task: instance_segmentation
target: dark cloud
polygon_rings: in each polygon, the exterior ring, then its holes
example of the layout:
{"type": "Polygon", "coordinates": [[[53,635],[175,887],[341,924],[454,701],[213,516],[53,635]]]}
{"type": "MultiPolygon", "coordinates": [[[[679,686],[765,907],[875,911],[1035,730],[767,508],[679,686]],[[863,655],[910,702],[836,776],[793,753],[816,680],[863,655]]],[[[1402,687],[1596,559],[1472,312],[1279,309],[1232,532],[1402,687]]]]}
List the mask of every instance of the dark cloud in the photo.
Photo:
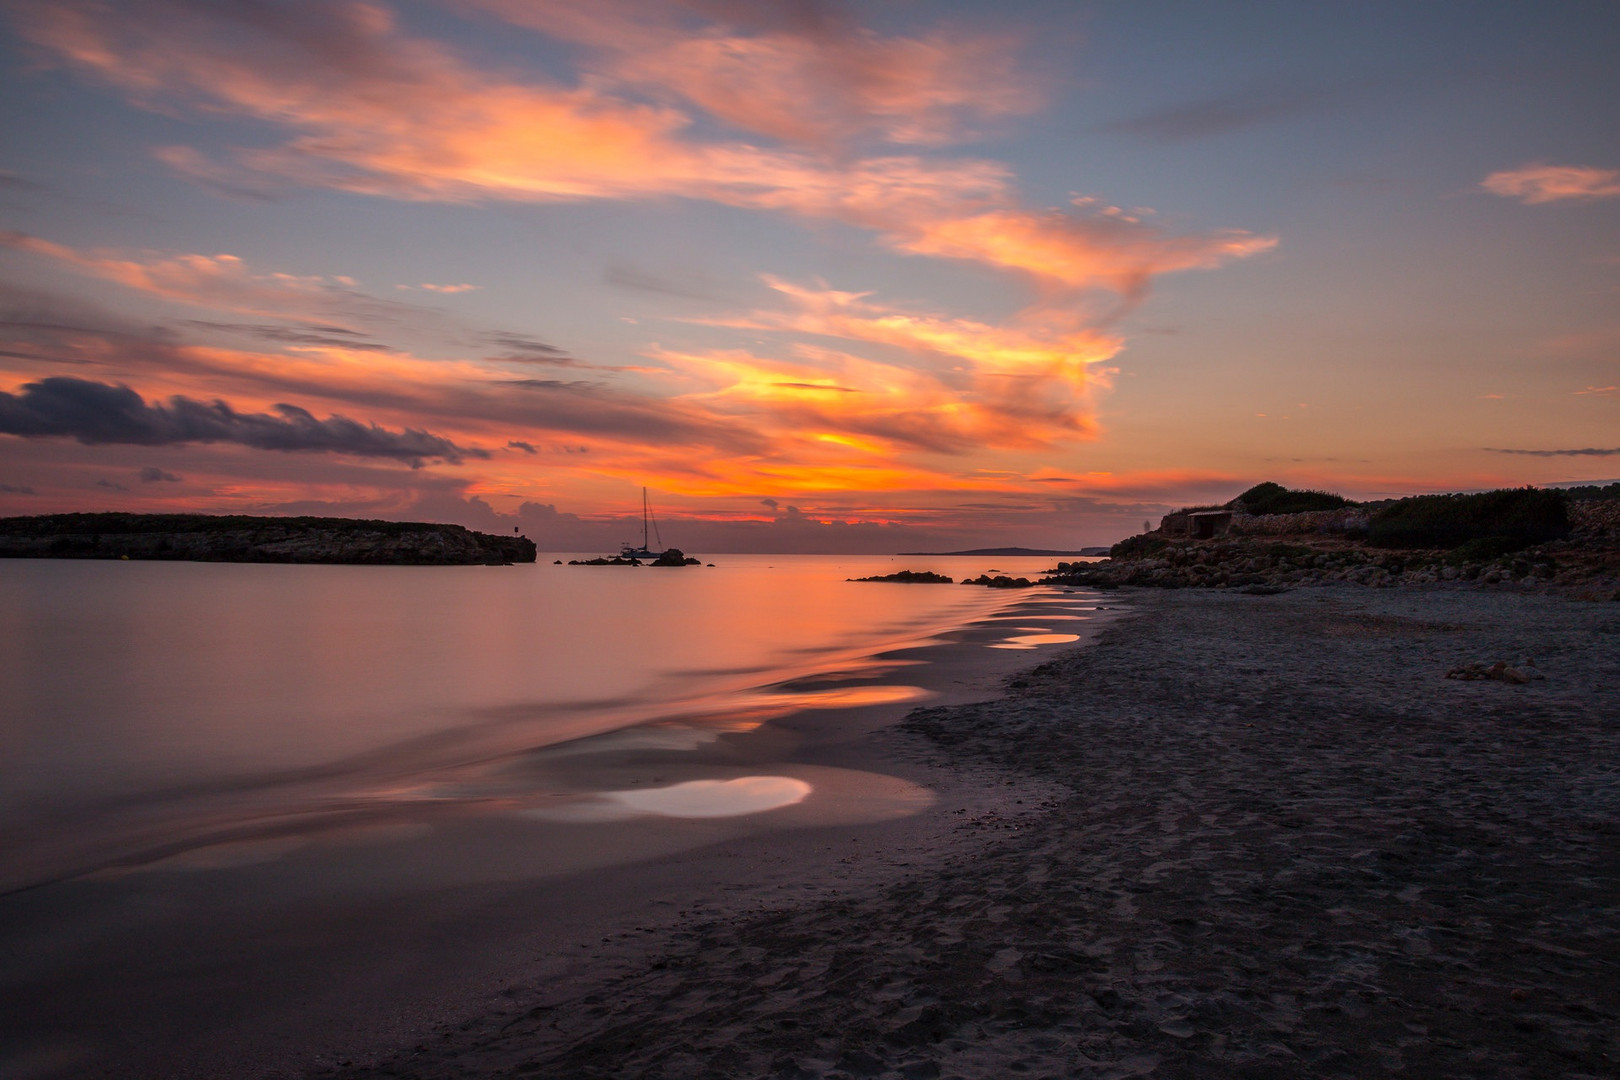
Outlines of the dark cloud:
{"type": "Polygon", "coordinates": [[[106,488],[113,490],[126,492],[130,490],[127,486],[107,479],[98,479],[95,483],[96,486],[106,488]]]}
{"type": "Polygon", "coordinates": [[[179,476],[165,471],[159,468],[149,466],[141,469],[138,474],[139,480],[144,483],[161,482],[182,482],[183,478],[179,476]]]}
{"type": "Polygon", "coordinates": [[[781,388],[833,391],[843,393],[861,393],[860,389],[836,385],[829,385],[795,382],[779,382],[772,385],[781,388]]]}
{"type": "Polygon", "coordinates": [[[274,415],[238,412],[221,400],[207,403],[180,396],[149,405],[130,387],[68,377],[54,377],[24,385],[20,394],[0,393],[0,433],[28,437],[70,437],[86,444],[172,445],[186,443],[230,442],[261,449],[295,452],[324,452],[396,459],[416,468],[429,458],[457,464],[467,457],[489,457],[486,451],[460,447],[447,439],[422,430],[393,431],[335,415],[322,421],[296,405],[278,404],[274,415]]]}
{"type": "Polygon", "coordinates": [[[1136,136],[1167,142],[1182,141],[1224,134],[1260,125],[1320,108],[1332,101],[1336,95],[1326,89],[1295,83],[1280,82],[1244,88],[1220,95],[1152,111],[1107,124],[1104,129],[1110,133],[1136,136]]]}
{"type": "Polygon", "coordinates": [[[692,286],[693,275],[684,275],[681,281],[674,281],[634,267],[621,265],[608,268],[604,275],[605,282],[613,286],[678,298],[718,303],[725,299],[713,292],[692,286]]]}
{"type": "MultiPolygon", "coordinates": [[[[114,365],[122,372],[188,373],[206,377],[225,376],[238,385],[249,381],[268,394],[335,401],[364,410],[385,409],[437,418],[440,423],[462,420],[480,424],[495,423],[520,432],[602,436],[639,444],[690,446],[705,452],[754,453],[765,447],[765,438],[747,426],[693,405],[580,380],[541,379],[471,380],[433,386],[383,378],[366,385],[335,383],[267,366],[248,370],[210,356],[206,350],[184,349],[166,329],[113,320],[104,313],[51,296],[17,290],[0,281],[0,341],[14,347],[3,351],[36,363],[114,365]],[[8,309],[17,317],[9,325],[4,318],[8,309]]],[[[530,340],[535,350],[551,347],[530,340]]]]}
{"type": "Polygon", "coordinates": [[[573,381],[550,379],[523,378],[517,379],[501,380],[499,384],[531,390],[572,390],[586,387],[591,384],[578,381],[573,381]]]}
{"type": "Polygon", "coordinates": [[[0,493],[12,494],[33,495],[38,494],[32,487],[26,486],[19,486],[8,484],[0,483],[0,493]]]}
{"type": "Polygon", "coordinates": [[[490,359],[511,363],[521,363],[563,367],[584,366],[580,360],[567,354],[565,350],[527,335],[510,332],[492,332],[480,335],[482,340],[506,351],[490,359]]]}
{"type": "Polygon", "coordinates": [[[45,191],[44,186],[6,170],[0,170],[0,189],[19,191],[45,191]]]}
{"type": "Polygon", "coordinates": [[[1585,448],[1540,450],[1534,449],[1510,449],[1485,447],[1486,452],[1539,457],[1597,457],[1620,456],[1620,448],[1585,448]]]}
{"type": "Polygon", "coordinates": [[[493,332],[483,336],[486,340],[500,347],[519,353],[553,357],[565,355],[564,350],[526,335],[507,332],[493,332]]]}
{"type": "Polygon", "coordinates": [[[392,347],[369,339],[358,331],[336,326],[302,324],[293,326],[269,324],[216,322],[205,320],[187,320],[186,325],[208,329],[220,330],[279,343],[338,347],[355,350],[394,353],[400,351],[392,347]]]}
{"type": "Polygon", "coordinates": [[[530,443],[518,440],[511,440],[506,444],[508,448],[520,450],[528,454],[533,455],[538,453],[537,449],[530,443]]]}
{"type": "Polygon", "coordinates": [[[114,338],[168,343],[178,340],[173,332],[159,326],[139,323],[83,301],[54,293],[26,288],[0,280],[0,337],[14,344],[35,343],[59,344],[63,338],[91,334],[114,338]]]}

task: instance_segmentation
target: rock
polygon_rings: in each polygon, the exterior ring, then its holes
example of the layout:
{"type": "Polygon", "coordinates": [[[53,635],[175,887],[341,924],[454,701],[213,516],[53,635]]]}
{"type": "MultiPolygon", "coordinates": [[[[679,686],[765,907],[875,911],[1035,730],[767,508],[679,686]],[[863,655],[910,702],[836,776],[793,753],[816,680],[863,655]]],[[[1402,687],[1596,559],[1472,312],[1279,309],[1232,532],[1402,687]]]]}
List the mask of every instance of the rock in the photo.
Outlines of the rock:
{"type": "Polygon", "coordinates": [[[925,571],[913,571],[908,569],[885,575],[873,576],[845,580],[860,582],[932,583],[949,584],[953,583],[953,579],[946,575],[925,571]]]}
{"type": "Polygon", "coordinates": [[[985,574],[981,574],[977,579],[964,579],[962,584],[979,585],[994,588],[1025,588],[1032,587],[1035,583],[1023,577],[1014,578],[1004,575],[998,575],[993,578],[985,574]]]}
{"type": "Polygon", "coordinates": [[[1545,678],[1538,672],[1526,672],[1510,666],[1504,661],[1498,661],[1488,666],[1480,662],[1471,662],[1460,667],[1450,669],[1446,674],[1445,678],[1469,681],[1482,680],[1499,681],[1516,685],[1523,685],[1535,680],[1545,678]]]}

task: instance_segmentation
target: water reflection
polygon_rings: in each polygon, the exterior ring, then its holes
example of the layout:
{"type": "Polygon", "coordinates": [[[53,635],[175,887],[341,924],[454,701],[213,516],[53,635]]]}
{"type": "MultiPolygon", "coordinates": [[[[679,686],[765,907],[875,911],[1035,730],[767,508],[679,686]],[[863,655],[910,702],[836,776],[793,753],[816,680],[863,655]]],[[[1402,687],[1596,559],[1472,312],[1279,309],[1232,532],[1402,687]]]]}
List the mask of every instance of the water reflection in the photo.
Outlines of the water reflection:
{"type": "Polygon", "coordinates": [[[813,790],[811,784],[794,777],[761,775],[724,780],[707,779],[687,781],[659,788],[606,791],[571,803],[532,810],[529,815],[547,819],[580,822],[607,822],[643,815],[696,819],[736,817],[775,810],[802,802],[813,790]]]}
{"type": "Polygon", "coordinates": [[[991,644],[989,648],[1020,650],[1030,650],[1042,645],[1066,643],[1078,640],[1078,635],[1057,633],[1018,634],[1001,642],[991,644]]]}
{"type": "MultiPolygon", "coordinates": [[[[301,567],[215,564],[28,561],[0,580],[0,775],[0,891],[109,866],[173,859],[172,869],[276,858],[263,832],[311,834],[378,814],[500,813],[495,804],[533,806],[551,792],[567,803],[631,781],[600,774],[614,754],[730,753],[728,739],[793,712],[901,705],[929,697],[918,685],[874,685],[924,661],[898,655],[959,627],[1008,649],[1078,640],[1035,626],[1074,615],[1076,598],[1036,592],[1010,598],[991,590],[872,590],[844,580],[899,568],[890,557],[737,557],[703,573],[641,574],[558,568],[301,567]]],[[[679,815],[614,799],[612,792],[583,798],[615,812],[679,815]]],[[[744,784],[710,791],[716,807],[750,806],[744,784]]],[[[769,777],[767,808],[805,782],[769,777]]],[[[1002,567],[1012,573],[1038,573],[1035,561],[1002,567]]],[[[913,559],[911,569],[957,569],[913,559]]]]}

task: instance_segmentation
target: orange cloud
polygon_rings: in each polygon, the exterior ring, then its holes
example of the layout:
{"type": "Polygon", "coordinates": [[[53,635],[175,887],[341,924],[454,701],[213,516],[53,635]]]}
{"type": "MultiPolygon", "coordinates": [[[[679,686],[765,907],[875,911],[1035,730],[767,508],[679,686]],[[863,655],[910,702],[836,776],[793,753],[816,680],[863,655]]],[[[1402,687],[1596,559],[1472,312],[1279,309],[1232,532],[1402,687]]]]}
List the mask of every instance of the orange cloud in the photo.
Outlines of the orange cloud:
{"type": "Polygon", "coordinates": [[[936,160],[907,155],[868,157],[704,139],[678,101],[750,130],[785,138],[801,128],[808,141],[868,128],[895,142],[939,142],[950,118],[966,111],[997,115],[1030,105],[1005,44],[986,38],[885,39],[858,28],[818,29],[753,21],[747,34],[694,35],[682,4],[493,5],[513,20],[611,51],[624,71],[566,87],[475,68],[444,47],[400,32],[386,8],[351,2],[267,9],[179,5],[160,0],[111,8],[58,0],[24,4],[24,32],[74,66],[112,83],[142,102],[175,97],[204,109],[258,118],[295,133],[283,146],[237,151],[233,162],[213,161],[183,146],[163,151],[168,163],[204,181],[254,191],[269,178],[404,199],[467,201],[493,198],[532,201],[682,197],[848,223],[877,232],[893,250],[1012,268],[1063,288],[1101,287],[1138,295],[1153,273],[1208,266],[1270,248],[1275,240],[1239,232],[1177,237],[1137,219],[1093,210],[1038,213],[1020,207],[1005,166],[981,160],[936,160]],[[670,103],[648,103],[614,95],[618,85],[650,82],[669,91],[670,103]]]}
{"type": "Polygon", "coordinates": [[[1138,295],[1153,276],[1178,270],[1215,267],[1226,261],[1272,250],[1278,240],[1234,230],[1203,236],[1173,236],[1135,219],[1100,212],[1084,217],[1053,211],[1039,214],[1021,210],[995,210],[989,212],[919,221],[908,233],[896,230],[889,242],[902,251],[976,261],[1022,271],[1048,281],[1070,287],[1106,286],[1126,295],[1138,295]]]}
{"type": "Polygon", "coordinates": [[[760,5],[717,6],[676,0],[616,0],[586,5],[564,0],[477,0],[480,6],[517,25],[596,49],[595,76],[679,99],[738,128],[783,141],[822,146],[870,134],[898,144],[940,145],[972,134],[972,122],[1028,112],[1039,106],[1042,96],[1018,55],[1019,42],[1008,34],[936,31],[921,37],[884,36],[860,27],[831,7],[760,5]]]}
{"type": "Polygon", "coordinates": [[[1520,198],[1525,204],[1534,205],[1566,200],[1589,200],[1620,197],[1620,170],[1583,166],[1555,165],[1533,163],[1514,170],[1499,171],[1488,176],[1479,185],[1485,190],[1497,195],[1520,198]]]}
{"type": "Polygon", "coordinates": [[[478,290],[481,286],[467,283],[453,284],[444,284],[422,283],[416,286],[400,285],[395,287],[404,290],[408,290],[413,288],[443,294],[458,294],[478,290]]]}
{"type": "Polygon", "coordinates": [[[140,260],[102,252],[88,253],[44,239],[17,232],[0,232],[0,246],[61,261],[84,273],[163,298],[226,311],[280,317],[312,312],[329,318],[332,300],[338,295],[354,296],[355,281],[347,276],[301,276],[282,273],[253,274],[241,258],[228,254],[209,255],[186,253],[140,260]]]}
{"type": "Polygon", "coordinates": [[[1078,385],[1085,380],[1088,366],[1113,358],[1122,346],[1120,339],[1077,324],[1072,316],[1062,328],[1039,324],[1026,328],[999,327],[973,320],[906,312],[870,303],[865,294],[801,287],[767,276],[770,286],[793,302],[797,310],[790,312],[758,312],[728,325],[758,329],[792,330],[828,337],[893,346],[909,351],[931,353],[965,362],[967,371],[979,376],[1025,376],[1062,378],[1078,385]]]}

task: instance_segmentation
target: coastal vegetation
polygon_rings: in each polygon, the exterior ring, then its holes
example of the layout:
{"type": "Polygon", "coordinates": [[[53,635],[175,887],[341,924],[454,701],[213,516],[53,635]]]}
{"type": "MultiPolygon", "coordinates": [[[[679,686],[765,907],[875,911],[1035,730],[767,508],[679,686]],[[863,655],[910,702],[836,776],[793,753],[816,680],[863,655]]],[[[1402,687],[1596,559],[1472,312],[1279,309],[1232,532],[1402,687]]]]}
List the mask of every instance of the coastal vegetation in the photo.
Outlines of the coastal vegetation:
{"type": "Polygon", "coordinates": [[[1249,489],[1226,505],[1232,509],[1240,503],[1245,512],[1254,515],[1289,514],[1338,509],[1352,504],[1350,500],[1331,492],[1312,490],[1290,490],[1274,482],[1263,482],[1249,489]]]}
{"type": "Polygon", "coordinates": [[[233,515],[95,513],[65,514],[0,518],[0,557],[209,561],[222,562],[429,565],[507,564],[536,561],[536,545],[526,537],[485,534],[452,524],[318,517],[270,517],[233,515]]]}
{"type": "Polygon", "coordinates": [[[1502,555],[1540,543],[1562,539],[1570,534],[1566,495],[1561,491],[1529,487],[1472,494],[1447,494],[1412,497],[1391,503],[1373,513],[1368,522],[1368,542],[1374,546],[1392,548],[1455,548],[1472,543],[1481,555],[1502,555]]]}
{"type": "Polygon", "coordinates": [[[1620,484],[1571,490],[1520,488],[1479,493],[1434,495],[1360,505],[1329,492],[1294,491],[1269,483],[1255,486],[1222,507],[1191,507],[1166,515],[1158,527],[1115,543],[1108,559],[1097,563],[1059,563],[1046,576],[1047,582],[1105,588],[1120,586],[1234,588],[1252,592],[1271,592],[1300,585],[1337,581],[1373,586],[1435,582],[1551,588],[1594,599],[1620,598],[1620,484]]]}

